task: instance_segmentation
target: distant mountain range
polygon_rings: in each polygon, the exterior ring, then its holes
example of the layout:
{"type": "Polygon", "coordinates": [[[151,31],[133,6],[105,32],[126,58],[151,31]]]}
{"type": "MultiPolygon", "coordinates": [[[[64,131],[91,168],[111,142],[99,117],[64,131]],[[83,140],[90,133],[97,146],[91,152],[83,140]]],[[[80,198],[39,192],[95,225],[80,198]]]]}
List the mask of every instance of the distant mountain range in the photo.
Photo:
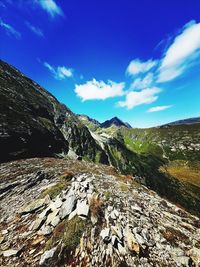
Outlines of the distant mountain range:
{"type": "Polygon", "coordinates": [[[90,116],[84,115],[77,115],[80,120],[86,125],[91,127],[92,125],[97,127],[104,128],[114,127],[118,128],[123,127],[128,128],[132,128],[130,124],[126,122],[124,122],[120,119],[118,117],[114,117],[101,123],[98,121],[89,117],[90,116]]]}
{"type": "Polygon", "coordinates": [[[166,124],[162,125],[161,127],[169,126],[182,125],[188,125],[198,123],[200,123],[200,117],[193,117],[195,118],[191,118],[180,120],[179,120],[166,124]]]}

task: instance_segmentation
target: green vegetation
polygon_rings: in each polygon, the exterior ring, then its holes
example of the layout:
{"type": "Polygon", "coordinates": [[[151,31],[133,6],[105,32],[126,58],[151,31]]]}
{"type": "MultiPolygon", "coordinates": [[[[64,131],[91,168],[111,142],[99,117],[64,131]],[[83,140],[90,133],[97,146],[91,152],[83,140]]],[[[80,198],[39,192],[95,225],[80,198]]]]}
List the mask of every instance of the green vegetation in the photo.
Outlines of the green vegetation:
{"type": "Polygon", "coordinates": [[[112,195],[113,194],[109,191],[107,191],[104,193],[106,200],[109,200],[112,195]]]}
{"type": "Polygon", "coordinates": [[[67,250],[71,251],[74,250],[79,245],[81,236],[86,228],[86,221],[81,219],[77,216],[70,220],[66,219],[59,223],[55,229],[50,239],[47,241],[45,250],[48,250],[52,248],[62,242],[67,250]]]}
{"type": "MultiPolygon", "coordinates": [[[[105,150],[109,158],[110,163],[123,174],[142,177],[148,187],[154,190],[164,197],[166,197],[177,204],[186,208],[191,212],[199,214],[200,212],[200,163],[200,124],[195,124],[193,125],[178,125],[167,127],[157,127],[146,129],[132,129],[111,127],[106,129],[99,129],[95,132],[99,134],[105,133],[110,136],[107,143],[104,144],[105,150]]],[[[126,188],[122,186],[122,191],[126,189],[126,188]]]]}
{"type": "Polygon", "coordinates": [[[73,175],[71,172],[66,172],[59,177],[59,182],[55,185],[49,188],[48,188],[41,192],[40,197],[40,198],[44,198],[47,195],[49,195],[51,199],[53,199],[58,195],[59,195],[61,191],[67,189],[69,186],[71,182],[73,175]]]}

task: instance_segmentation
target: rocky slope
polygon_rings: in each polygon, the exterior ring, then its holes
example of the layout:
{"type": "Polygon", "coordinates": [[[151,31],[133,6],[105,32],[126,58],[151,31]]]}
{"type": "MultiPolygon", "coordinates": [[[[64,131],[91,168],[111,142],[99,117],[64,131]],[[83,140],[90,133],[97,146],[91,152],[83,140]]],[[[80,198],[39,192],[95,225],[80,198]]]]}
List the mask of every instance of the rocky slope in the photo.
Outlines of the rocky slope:
{"type": "Polygon", "coordinates": [[[67,107],[59,103],[51,94],[17,70],[1,60],[0,63],[0,145],[1,149],[0,158],[0,162],[15,159],[37,156],[47,156],[62,152],[67,153],[70,146],[78,156],[87,157],[92,161],[98,160],[104,163],[108,163],[107,158],[103,150],[96,144],[89,131],[67,107]]]}
{"type": "Polygon", "coordinates": [[[199,134],[200,124],[188,125],[172,126],[168,128],[130,129],[109,127],[110,128],[99,128],[94,132],[91,131],[92,136],[107,154],[110,164],[124,174],[130,174],[136,176],[138,181],[143,184],[154,190],[161,195],[197,214],[200,214],[200,152],[198,148],[199,144],[199,134]]]}
{"type": "Polygon", "coordinates": [[[0,266],[103,266],[139,266],[143,267],[158,266],[180,266],[200,266],[200,222],[198,218],[191,215],[182,209],[161,198],[154,192],[136,183],[133,177],[120,175],[113,168],[84,162],[49,158],[40,159],[34,158],[1,164],[0,171],[1,186],[0,191],[1,222],[0,229],[0,266]]]}

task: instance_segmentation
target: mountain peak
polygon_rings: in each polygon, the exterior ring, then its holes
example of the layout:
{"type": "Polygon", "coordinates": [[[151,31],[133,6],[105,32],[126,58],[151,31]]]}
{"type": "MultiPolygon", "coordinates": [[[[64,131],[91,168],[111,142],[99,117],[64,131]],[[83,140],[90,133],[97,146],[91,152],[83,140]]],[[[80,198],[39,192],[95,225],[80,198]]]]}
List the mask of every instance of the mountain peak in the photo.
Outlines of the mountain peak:
{"type": "Polygon", "coordinates": [[[101,127],[104,128],[108,128],[112,126],[119,127],[121,127],[132,128],[130,124],[127,123],[122,121],[122,120],[115,116],[116,117],[114,117],[109,120],[107,120],[101,124],[101,127]]]}

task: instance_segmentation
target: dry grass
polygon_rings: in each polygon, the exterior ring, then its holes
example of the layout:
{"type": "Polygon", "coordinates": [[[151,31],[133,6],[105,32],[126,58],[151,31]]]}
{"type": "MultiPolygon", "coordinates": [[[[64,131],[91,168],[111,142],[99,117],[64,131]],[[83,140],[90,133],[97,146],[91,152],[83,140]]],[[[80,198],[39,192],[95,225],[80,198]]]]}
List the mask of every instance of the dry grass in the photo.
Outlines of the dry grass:
{"type": "Polygon", "coordinates": [[[128,185],[126,183],[122,182],[120,182],[119,185],[121,191],[123,192],[127,192],[128,190],[128,185]]]}
{"type": "Polygon", "coordinates": [[[164,238],[171,244],[176,245],[181,241],[181,242],[185,242],[186,243],[188,239],[189,242],[189,239],[185,234],[181,232],[177,229],[172,228],[168,227],[163,231],[161,232],[164,238]]]}
{"type": "Polygon", "coordinates": [[[200,187],[200,172],[191,168],[192,167],[186,166],[181,166],[170,164],[169,164],[160,168],[160,171],[168,174],[174,177],[183,182],[186,182],[197,186],[200,187]]]}
{"type": "Polygon", "coordinates": [[[98,218],[102,216],[102,208],[104,203],[103,202],[98,196],[93,196],[90,202],[90,212],[93,217],[97,217],[98,218]]]}

